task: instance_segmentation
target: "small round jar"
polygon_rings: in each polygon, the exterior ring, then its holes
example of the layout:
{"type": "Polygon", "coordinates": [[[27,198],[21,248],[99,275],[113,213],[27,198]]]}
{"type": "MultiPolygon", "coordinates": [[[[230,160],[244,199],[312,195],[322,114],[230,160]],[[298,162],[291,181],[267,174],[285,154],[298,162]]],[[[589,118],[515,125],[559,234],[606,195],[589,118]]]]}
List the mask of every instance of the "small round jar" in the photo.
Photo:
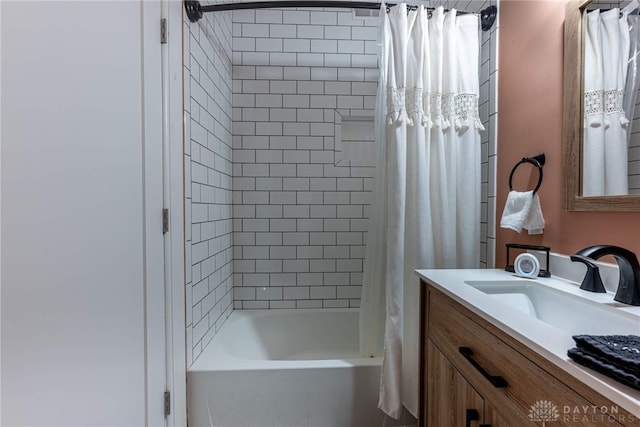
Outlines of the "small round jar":
{"type": "Polygon", "coordinates": [[[529,278],[534,278],[538,276],[540,269],[540,264],[537,258],[533,255],[529,253],[522,253],[515,258],[514,266],[515,274],[520,277],[529,278]]]}

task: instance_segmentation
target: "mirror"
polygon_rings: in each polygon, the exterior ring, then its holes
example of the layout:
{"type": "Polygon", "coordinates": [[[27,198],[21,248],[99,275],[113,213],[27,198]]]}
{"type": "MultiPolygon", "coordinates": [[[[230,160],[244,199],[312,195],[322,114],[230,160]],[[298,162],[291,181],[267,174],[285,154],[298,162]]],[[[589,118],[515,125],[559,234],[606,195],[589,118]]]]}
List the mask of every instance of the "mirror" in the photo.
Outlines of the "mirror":
{"type": "MultiPolygon", "coordinates": [[[[584,69],[585,56],[584,52],[585,44],[586,11],[589,5],[590,0],[572,0],[567,3],[565,11],[564,58],[564,94],[563,117],[563,208],[572,211],[605,211],[640,212],[640,195],[620,195],[612,196],[596,195],[587,197],[583,193],[583,178],[586,173],[591,174],[583,161],[585,153],[584,138],[585,138],[584,99],[585,76],[584,69]]],[[[640,126],[640,117],[637,121],[636,126],[640,126]]],[[[640,111],[636,111],[635,116],[640,115],[640,111]]],[[[633,125],[628,124],[630,131],[633,125]]]]}

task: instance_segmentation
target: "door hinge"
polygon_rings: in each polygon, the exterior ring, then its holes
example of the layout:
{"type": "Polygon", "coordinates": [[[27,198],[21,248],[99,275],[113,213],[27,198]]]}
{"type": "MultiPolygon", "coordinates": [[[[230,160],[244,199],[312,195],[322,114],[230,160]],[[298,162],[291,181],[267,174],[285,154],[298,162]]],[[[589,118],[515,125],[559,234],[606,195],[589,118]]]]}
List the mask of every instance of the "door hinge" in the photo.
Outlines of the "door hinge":
{"type": "Polygon", "coordinates": [[[168,232],[169,230],[169,209],[165,209],[167,208],[163,209],[163,222],[162,220],[163,226],[163,234],[168,232]]]}
{"type": "Polygon", "coordinates": [[[161,21],[161,35],[160,33],[161,39],[161,44],[166,44],[167,42],[167,20],[166,18],[162,18],[161,21]]]}
{"type": "Polygon", "coordinates": [[[171,413],[171,403],[170,392],[165,390],[164,395],[164,414],[165,418],[169,416],[171,413]]]}

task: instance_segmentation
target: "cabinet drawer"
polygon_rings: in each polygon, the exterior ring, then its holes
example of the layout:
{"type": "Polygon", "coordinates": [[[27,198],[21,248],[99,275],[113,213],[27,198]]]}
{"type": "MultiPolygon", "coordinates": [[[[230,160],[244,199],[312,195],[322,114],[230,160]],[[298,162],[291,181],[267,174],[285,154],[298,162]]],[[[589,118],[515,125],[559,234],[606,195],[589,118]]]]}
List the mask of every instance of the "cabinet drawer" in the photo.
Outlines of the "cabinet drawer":
{"type": "MultiPolygon", "coordinates": [[[[594,407],[591,403],[536,364],[474,321],[477,316],[439,291],[429,288],[427,319],[429,326],[427,330],[428,337],[453,364],[493,407],[508,424],[515,426],[531,424],[534,410],[539,414],[546,401],[556,406],[558,417],[556,418],[553,412],[549,415],[539,415],[539,418],[547,417],[546,421],[554,421],[554,427],[565,426],[569,427],[582,426],[602,427],[603,424],[620,426],[616,423],[609,421],[599,413],[588,412],[586,417],[575,418],[576,414],[565,414],[565,408],[594,407]],[[493,384],[481,372],[481,368],[492,376],[502,377],[508,384],[503,387],[493,384]],[[467,347],[471,349],[474,362],[467,359],[460,351],[460,347],[467,347]]],[[[605,402],[594,402],[600,406],[605,402]]]]}

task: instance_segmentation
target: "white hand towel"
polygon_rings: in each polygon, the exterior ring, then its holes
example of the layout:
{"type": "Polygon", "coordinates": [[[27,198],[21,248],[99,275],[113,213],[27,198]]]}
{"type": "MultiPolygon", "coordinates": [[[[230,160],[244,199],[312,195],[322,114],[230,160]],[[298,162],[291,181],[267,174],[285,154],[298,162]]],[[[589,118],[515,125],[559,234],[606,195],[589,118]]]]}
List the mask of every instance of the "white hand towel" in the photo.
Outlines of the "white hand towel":
{"type": "Polygon", "coordinates": [[[524,224],[524,228],[528,230],[528,234],[532,235],[537,234],[543,234],[544,230],[545,223],[541,208],[540,202],[538,194],[533,194],[532,201],[530,209],[524,224]]]}
{"type": "Polygon", "coordinates": [[[533,200],[533,191],[522,192],[510,191],[507,198],[501,220],[500,225],[501,228],[508,228],[520,233],[528,217],[533,200]]]}
{"type": "Polygon", "coordinates": [[[528,230],[528,234],[542,234],[545,223],[542,213],[538,195],[530,191],[524,192],[510,191],[507,198],[499,227],[510,229],[520,233],[523,227],[528,230]]]}

